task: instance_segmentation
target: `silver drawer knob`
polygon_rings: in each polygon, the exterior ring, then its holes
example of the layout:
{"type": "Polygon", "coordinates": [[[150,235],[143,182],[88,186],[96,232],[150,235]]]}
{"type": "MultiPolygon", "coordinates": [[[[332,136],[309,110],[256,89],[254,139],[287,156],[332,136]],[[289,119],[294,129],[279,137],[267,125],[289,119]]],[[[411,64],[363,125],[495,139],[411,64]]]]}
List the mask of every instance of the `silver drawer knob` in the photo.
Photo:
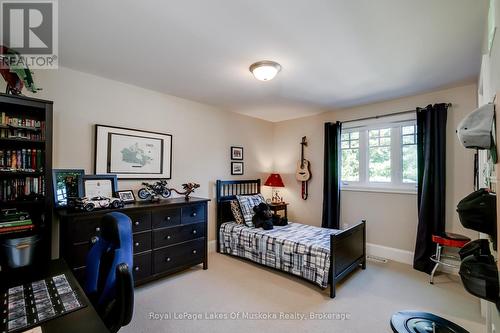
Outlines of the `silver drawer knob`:
{"type": "Polygon", "coordinates": [[[96,227],[95,230],[96,232],[100,232],[101,228],[100,230],[100,227],[96,227]]]}
{"type": "Polygon", "coordinates": [[[192,234],[197,234],[197,232],[198,231],[194,230],[193,229],[192,234]]]}
{"type": "Polygon", "coordinates": [[[197,215],[196,211],[195,213],[194,211],[192,214],[193,217],[196,217],[197,215]]]}
{"type": "Polygon", "coordinates": [[[165,218],[167,219],[165,220],[170,221],[171,219],[171,217],[169,216],[165,218]]]}
{"type": "Polygon", "coordinates": [[[193,250],[192,253],[195,254],[197,253],[197,250],[193,250]]]}
{"type": "Polygon", "coordinates": [[[171,258],[169,257],[165,259],[167,260],[165,261],[170,262],[171,260],[171,258]]]}
{"type": "Polygon", "coordinates": [[[167,235],[166,239],[168,240],[171,239],[171,236],[167,235]]]}
{"type": "Polygon", "coordinates": [[[137,266],[135,266],[134,269],[135,271],[139,271],[139,267],[137,266]]]}
{"type": "Polygon", "coordinates": [[[138,243],[137,241],[134,245],[137,247],[140,245],[139,241],[138,243]]]}
{"type": "Polygon", "coordinates": [[[135,221],[134,225],[135,224],[137,226],[141,223],[139,221],[135,221]]]}

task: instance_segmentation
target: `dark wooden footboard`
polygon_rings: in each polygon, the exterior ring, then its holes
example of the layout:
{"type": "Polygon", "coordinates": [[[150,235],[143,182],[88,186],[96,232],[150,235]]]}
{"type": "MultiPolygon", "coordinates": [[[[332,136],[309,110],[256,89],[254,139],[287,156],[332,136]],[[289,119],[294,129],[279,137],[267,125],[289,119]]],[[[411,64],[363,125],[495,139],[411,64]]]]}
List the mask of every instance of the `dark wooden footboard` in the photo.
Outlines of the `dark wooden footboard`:
{"type": "Polygon", "coordinates": [[[362,222],[336,234],[332,234],[330,240],[330,297],[334,299],[336,291],[336,283],[358,267],[365,269],[366,267],[366,222],[364,219],[362,222]]]}

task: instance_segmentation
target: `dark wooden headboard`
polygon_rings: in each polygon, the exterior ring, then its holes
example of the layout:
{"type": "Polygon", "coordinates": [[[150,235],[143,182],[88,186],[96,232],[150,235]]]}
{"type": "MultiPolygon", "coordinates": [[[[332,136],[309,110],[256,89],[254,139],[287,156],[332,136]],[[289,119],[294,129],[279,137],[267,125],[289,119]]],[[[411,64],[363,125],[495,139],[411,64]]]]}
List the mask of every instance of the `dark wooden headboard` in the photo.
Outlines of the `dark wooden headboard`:
{"type": "Polygon", "coordinates": [[[236,199],[236,195],[250,195],[259,194],[261,190],[261,179],[256,179],[254,180],[231,180],[227,181],[219,180],[216,181],[216,198],[217,204],[216,221],[217,227],[216,231],[217,247],[217,252],[219,252],[220,246],[219,231],[220,227],[224,222],[233,221],[233,215],[230,208],[230,202],[236,199]]]}

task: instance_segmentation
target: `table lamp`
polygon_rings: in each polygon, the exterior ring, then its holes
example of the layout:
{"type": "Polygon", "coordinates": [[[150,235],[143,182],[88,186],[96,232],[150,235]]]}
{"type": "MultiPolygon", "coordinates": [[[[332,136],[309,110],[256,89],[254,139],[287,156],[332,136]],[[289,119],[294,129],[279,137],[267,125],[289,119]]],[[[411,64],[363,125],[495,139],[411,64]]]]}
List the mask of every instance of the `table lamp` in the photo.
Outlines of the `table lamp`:
{"type": "Polygon", "coordinates": [[[283,198],[280,196],[277,188],[281,187],[285,187],[282,179],[279,173],[272,173],[267,179],[264,185],[272,187],[272,203],[279,203],[283,202],[283,198]]]}

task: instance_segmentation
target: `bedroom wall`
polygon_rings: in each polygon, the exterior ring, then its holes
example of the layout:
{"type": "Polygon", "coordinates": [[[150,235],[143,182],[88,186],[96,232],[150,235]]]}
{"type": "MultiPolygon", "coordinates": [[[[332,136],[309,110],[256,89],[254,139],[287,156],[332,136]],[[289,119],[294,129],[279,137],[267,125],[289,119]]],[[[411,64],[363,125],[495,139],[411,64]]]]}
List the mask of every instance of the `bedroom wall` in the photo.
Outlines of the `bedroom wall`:
{"type": "MultiPolygon", "coordinates": [[[[352,108],[333,111],[310,117],[276,123],[274,129],[274,170],[283,176],[286,187],[282,192],[286,201],[290,202],[289,215],[291,219],[314,225],[320,225],[322,212],[323,170],[323,126],[326,121],[340,121],[413,109],[418,106],[450,101],[453,105],[448,114],[447,157],[447,203],[446,221],[448,230],[474,235],[461,227],[455,209],[457,202],[473,190],[473,152],[462,148],[456,138],[455,129],[462,118],[476,107],[477,84],[468,84],[462,86],[410,97],[352,108]],[[299,138],[306,135],[310,146],[306,148],[305,157],[312,162],[312,178],[309,185],[309,197],[306,202],[300,198],[301,185],[294,177],[296,163],[300,156],[299,138]]],[[[351,224],[363,218],[367,219],[367,235],[369,243],[405,251],[407,255],[414,250],[417,221],[417,197],[413,194],[403,194],[371,192],[342,191],[342,222],[351,224]]]]}
{"type": "MultiPolygon", "coordinates": [[[[54,168],[83,168],[88,173],[93,173],[94,153],[94,124],[111,125],[169,133],[173,135],[173,162],[172,179],[168,184],[179,189],[181,184],[188,181],[200,183],[201,187],[196,191],[195,196],[212,198],[209,204],[209,240],[215,239],[215,192],[215,180],[236,178],[230,174],[230,145],[244,146],[245,174],[243,178],[263,178],[272,170],[272,157],[273,123],[230,112],[222,111],[209,106],[76,71],[65,68],[57,70],[39,71],[35,72],[38,85],[44,89],[36,97],[54,100],[54,168]]],[[[141,181],[119,181],[119,189],[138,189],[141,181]]],[[[57,251],[58,239],[54,238],[54,251],[57,251]]]]}
{"type": "MultiPolygon", "coordinates": [[[[88,174],[93,172],[93,124],[104,124],[164,132],[173,134],[173,177],[169,184],[176,187],[187,181],[199,182],[202,186],[195,195],[214,199],[214,180],[219,179],[244,178],[264,178],[273,170],[282,173],[286,187],[282,192],[286,201],[290,202],[289,215],[291,219],[314,225],[320,225],[322,212],[323,124],[327,121],[355,119],[363,116],[390,113],[438,102],[450,102],[454,105],[449,114],[448,139],[449,145],[448,154],[447,221],[448,229],[465,233],[458,222],[454,208],[458,200],[472,189],[472,152],[461,148],[455,138],[454,129],[462,117],[475,107],[477,85],[472,84],[431,93],[348,109],[329,112],[310,117],[276,123],[272,123],[230,112],[222,111],[209,106],[65,68],[55,71],[37,71],[36,78],[43,90],[37,97],[54,100],[54,168],[84,168],[88,174]],[[302,135],[308,135],[309,146],[306,150],[306,156],[312,163],[313,178],[310,183],[310,198],[306,201],[300,200],[300,183],[294,179],[295,165],[299,157],[299,142],[302,135]],[[232,144],[245,146],[245,177],[230,176],[229,148],[232,144]]],[[[373,244],[413,252],[416,227],[416,195],[343,191],[342,210],[344,223],[353,223],[361,218],[368,219],[368,241],[373,244]]],[[[209,218],[210,224],[209,240],[215,240],[215,204],[211,202],[209,218]]],[[[119,181],[119,189],[138,189],[141,183],[137,181],[119,181]]],[[[264,196],[269,197],[270,188],[263,187],[264,196]]],[[[58,242],[56,237],[53,245],[56,252],[58,242]]]]}

